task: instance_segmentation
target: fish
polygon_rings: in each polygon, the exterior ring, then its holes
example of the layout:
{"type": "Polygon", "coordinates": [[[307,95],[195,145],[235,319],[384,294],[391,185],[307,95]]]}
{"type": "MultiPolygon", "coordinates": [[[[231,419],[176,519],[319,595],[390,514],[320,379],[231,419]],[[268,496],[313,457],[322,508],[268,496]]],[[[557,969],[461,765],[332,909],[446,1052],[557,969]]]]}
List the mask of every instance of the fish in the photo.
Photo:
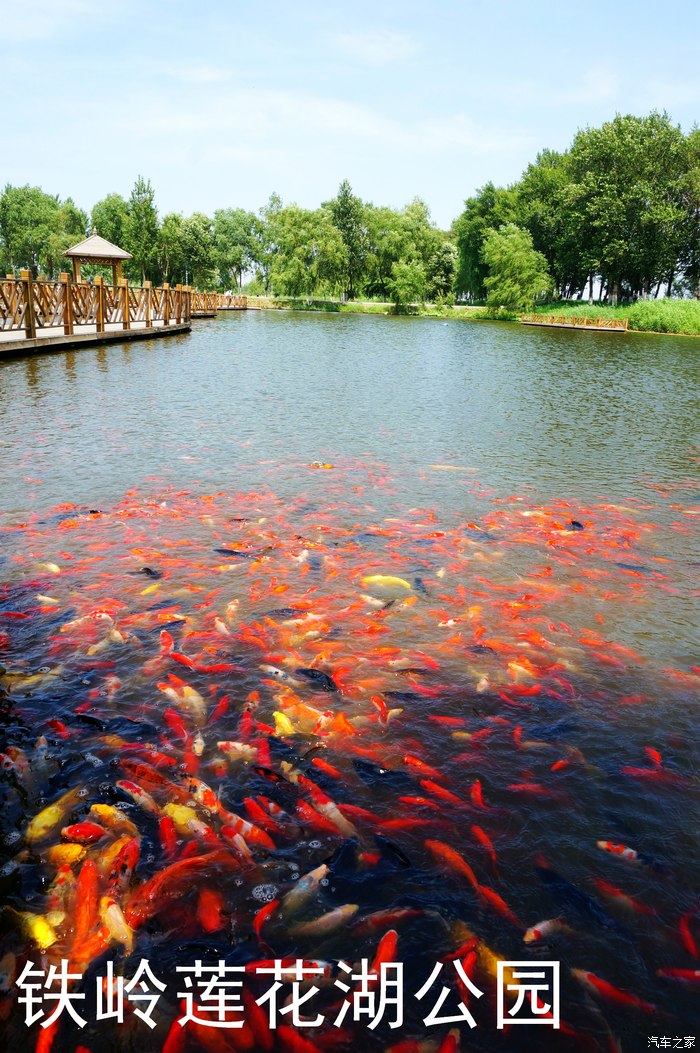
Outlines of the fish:
{"type": "Polygon", "coordinates": [[[30,844],[34,844],[47,838],[63,821],[65,817],[73,808],[79,800],[82,788],[78,786],[65,792],[54,802],[45,808],[30,820],[24,834],[25,840],[30,844]]]}
{"type": "Polygon", "coordinates": [[[658,1013],[657,1007],[633,994],[615,987],[608,982],[588,971],[577,969],[571,969],[572,975],[596,997],[624,1007],[636,1009],[645,1013],[658,1013]]]}

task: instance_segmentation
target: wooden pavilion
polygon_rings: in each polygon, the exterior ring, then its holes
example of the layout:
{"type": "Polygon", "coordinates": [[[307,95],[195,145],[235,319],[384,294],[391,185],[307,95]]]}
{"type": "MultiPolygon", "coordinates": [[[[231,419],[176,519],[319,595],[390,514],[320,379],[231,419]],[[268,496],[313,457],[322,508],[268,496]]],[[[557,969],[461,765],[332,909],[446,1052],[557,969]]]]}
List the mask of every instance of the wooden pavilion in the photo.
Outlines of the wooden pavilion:
{"type": "Polygon", "coordinates": [[[74,282],[78,284],[81,280],[80,268],[82,263],[98,264],[112,267],[113,285],[116,287],[122,278],[122,264],[124,260],[128,260],[134,258],[131,254],[103,238],[94,230],[89,237],[64,252],[63,256],[72,259],[74,276],[74,282]]]}

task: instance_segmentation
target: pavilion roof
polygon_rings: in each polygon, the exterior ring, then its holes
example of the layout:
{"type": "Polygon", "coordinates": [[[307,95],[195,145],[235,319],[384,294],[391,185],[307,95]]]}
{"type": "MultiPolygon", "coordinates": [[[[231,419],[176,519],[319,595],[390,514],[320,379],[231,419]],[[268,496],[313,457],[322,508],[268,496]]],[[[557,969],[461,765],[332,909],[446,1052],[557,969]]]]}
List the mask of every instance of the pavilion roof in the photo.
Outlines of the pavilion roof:
{"type": "Polygon", "coordinates": [[[96,233],[92,233],[89,237],[65,251],[62,256],[102,262],[113,262],[117,260],[126,260],[134,258],[131,254],[111,243],[96,233]]]}

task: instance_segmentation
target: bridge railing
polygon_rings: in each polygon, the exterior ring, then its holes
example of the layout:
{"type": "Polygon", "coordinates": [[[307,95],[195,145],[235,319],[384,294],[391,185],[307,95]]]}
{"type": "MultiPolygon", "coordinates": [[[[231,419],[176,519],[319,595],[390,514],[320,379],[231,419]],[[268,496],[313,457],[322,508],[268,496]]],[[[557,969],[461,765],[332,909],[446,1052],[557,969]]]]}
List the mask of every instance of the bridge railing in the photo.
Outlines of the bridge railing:
{"type": "Polygon", "coordinates": [[[211,312],[222,309],[245,309],[247,305],[247,297],[243,295],[192,290],[192,313],[211,312]]]}
{"type": "Polygon", "coordinates": [[[0,282],[0,332],[21,332],[29,339],[35,339],[39,330],[62,329],[62,335],[69,336],[89,326],[98,333],[120,327],[125,330],[137,328],[165,327],[190,321],[194,294],[189,287],[164,285],[154,288],[149,281],[142,286],[131,286],[126,279],[120,280],[116,286],[107,284],[99,276],[88,282],[73,283],[68,273],[62,273],[58,281],[33,280],[29,271],[21,271],[19,280],[10,275],[0,282]]]}

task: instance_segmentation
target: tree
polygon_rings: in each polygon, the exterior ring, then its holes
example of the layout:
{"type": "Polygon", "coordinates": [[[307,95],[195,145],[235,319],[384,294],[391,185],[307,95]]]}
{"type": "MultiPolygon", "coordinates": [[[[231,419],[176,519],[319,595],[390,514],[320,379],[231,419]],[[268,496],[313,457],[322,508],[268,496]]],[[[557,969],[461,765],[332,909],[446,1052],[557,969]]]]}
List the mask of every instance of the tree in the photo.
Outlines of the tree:
{"type": "Polygon", "coordinates": [[[515,187],[517,198],[517,223],[530,231],[535,249],[544,255],[560,296],[568,296],[584,288],[587,279],[592,279],[599,265],[589,246],[580,240],[580,223],[572,188],[569,155],[545,149],[537,157],[536,161],[528,166],[521,180],[515,187]]]}
{"type": "Polygon", "coordinates": [[[397,312],[405,312],[409,305],[418,302],[423,303],[425,299],[426,281],[425,271],[421,262],[417,260],[410,261],[397,261],[392,267],[392,273],[389,285],[389,290],[393,298],[397,312]]]}
{"type": "Polygon", "coordinates": [[[281,209],[275,220],[275,234],[276,251],[271,270],[270,281],[275,291],[285,295],[294,296],[335,293],[341,282],[346,260],[343,241],[333,222],[328,209],[307,210],[292,204],[281,209]]]}
{"type": "Polygon", "coordinates": [[[258,220],[252,231],[252,260],[257,269],[257,277],[262,283],[265,292],[269,292],[270,282],[270,273],[276,250],[275,238],[276,234],[276,221],[283,207],[282,200],[278,194],[274,192],[270,195],[267,204],[260,209],[258,220]]]}
{"type": "Polygon", "coordinates": [[[214,249],[215,261],[223,287],[241,287],[243,273],[251,268],[254,261],[257,218],[254,213],[239,209],[229,208],[218,210],[214,214],[214,249]]]}
{"type": "Polygon", "coordinates": [[[340,185],[336,198],[327,203],[334,224],[340,233],[345,249],[344,281],[348,298],[354,299],[361,285],[365,270],[365,262],[367,251],[367,234],[365,223],[364,207],[361,199],[355,196],[348,180],[344,180],[340,185]]]}
{"type": "Polygon", "coordinates": [[[182,215],[178,213],[168,213],[163,219],[159,232],[157,253],[160,272],[162,280],[170,284],[185,283],[185,241],[184,220],[182,215]]]}
{"type": "Polygon", "coordinates": [[[521,310],[529,306],[544,293],[551,291],[552,283],[544,256],[533,248],[532,237],[528,232],[512,223],[500,226],[499,231],[489,230],[485,237],[482,251],[484,262],[488,269],[485,285],[488,292],[487,303],[492,307],[503,307],[509,310],[521,310]]]}
{"type": "Polygon", "coordinates": [[[133,269],[140,274],[141,282],[153,278],[157,257],[157,245],[159,225],[157,211],[154,204],[154,192],[150,182],[139,175],[132,190],[129,202],[124,232],[124,248],[133,255],[133,269]]]}
{"type": "Polygon", "coordinates": [[[426,294],[428,299],[433,302],[439,299],[443,300],[452,294],[454,285],[457,261],[457,249],[454,243],[445,237],[437,247],[428,261],[426,272],[426,294]]]}
{"type": "Polygon", "coordinates": [[[477,195],[465,201],[465,210],[453,225],[458,254],[455,284],[457,293],[472,299],[483,299],[486,294],[485,279],[488,273],[482,252],[485,237],[490,230],[498,229],[501,225],[516,220],[516,197],[514,191],[496,187],[490,182],[477,191],[477,195]]]}
{"type": "Polygon", "coordinates": [[[646,294],[673,269],[680,253],[685,215],[681,201],[681,181],[687,166],[687,145],[680,129],[673,126],[666,114],[653,113],[643,118],[618,115],[600,128],[583,130],[575,137],[570,153],[571,186],[569,200],[577,220],[576,240],[581,250],[593,261],[615,297],[624,289],[631,296],[646,294]]]}
{"type": "Polygon", "coordinates": [[[126,229],[128,220],[129,206],[125,199],[117,193],[111,193],[96,203],[93,207],[91,215],[91,221],[93,230],[110,242],[123,248],[126,238],[126,229]]]}
{"type": "Polygon", "coordinates": [[[185,259],[186,271],[186,281],[198,288],[210,287],[213,282],[213,272],[215,265],[213,226],[211,219],[201,212],[197,212],[184,220],[182,231],[182,246],[185,259]]]}
{"type": "MultiPolygon", "coordinates": [[[[684,287],[695,299],[700,299],[700,128],[694,127],[687,137],[688,159],[687,170],[680,181],[680,199],[684,211],[683,232],[679,262],[684,287]]],[[[673,282],[668,280],[669,295],[673,282]]]]}
{"type": "Polygon", "coordinates": [[[63,202],[57,197],[45,193],[38,187],[13,187],[8,184],[0,197],[0,241],[5,259],[5,269],[17,270],[21,268],[28,268],[35,278],[40,272],[54,278],[66,264],[61,252],[84,237],[87,223],[87,215],[76,206],[70,198],[63,202]]]}

